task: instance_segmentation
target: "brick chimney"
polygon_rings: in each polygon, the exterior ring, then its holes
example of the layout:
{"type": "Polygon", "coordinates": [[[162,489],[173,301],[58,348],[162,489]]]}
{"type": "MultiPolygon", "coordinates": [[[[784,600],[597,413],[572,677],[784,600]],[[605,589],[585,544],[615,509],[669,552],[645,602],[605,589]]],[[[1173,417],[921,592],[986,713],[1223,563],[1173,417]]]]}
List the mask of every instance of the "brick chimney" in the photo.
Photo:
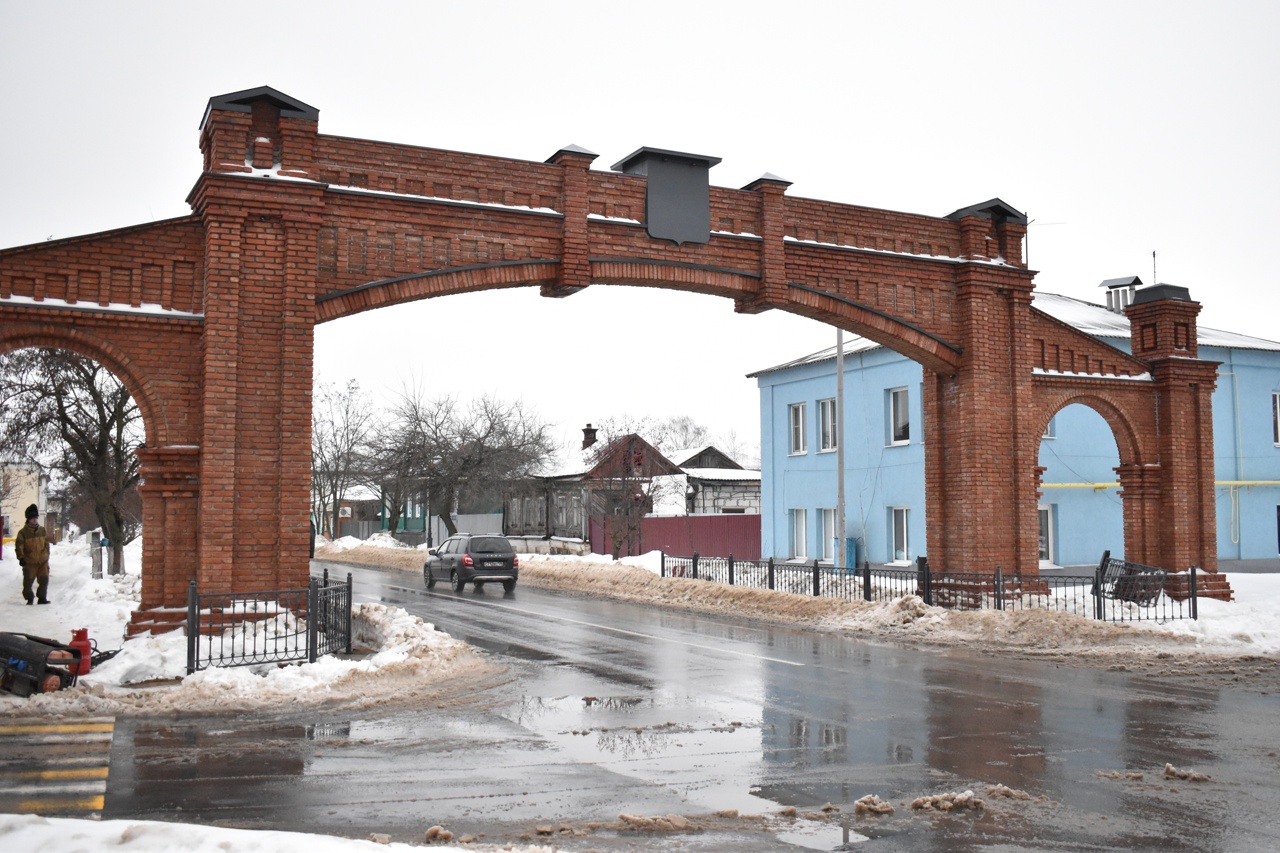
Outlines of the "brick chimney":
{"type": "Polygon", "coordinates": [[[596,443],[596,437],[597,431],[589,422],[583,430],[583,436],[582,449],[585,450],[592,446],[596,443]]]}

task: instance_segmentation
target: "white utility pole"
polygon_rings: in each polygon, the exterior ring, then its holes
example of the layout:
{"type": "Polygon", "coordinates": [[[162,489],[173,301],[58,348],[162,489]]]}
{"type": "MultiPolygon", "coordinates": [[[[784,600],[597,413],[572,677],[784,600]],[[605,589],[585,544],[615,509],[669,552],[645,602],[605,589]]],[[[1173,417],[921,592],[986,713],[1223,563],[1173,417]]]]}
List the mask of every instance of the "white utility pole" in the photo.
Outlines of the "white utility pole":
{"type": "Polygon", "coordinates": [[[844,417],[844,368],[843,331],[837,327],[836,360],[836,387],[835,420],[837,455],[837,489],[835,547],[834,564],[837,569],[844,567],[845,549],[845,504],[844,417]]]}

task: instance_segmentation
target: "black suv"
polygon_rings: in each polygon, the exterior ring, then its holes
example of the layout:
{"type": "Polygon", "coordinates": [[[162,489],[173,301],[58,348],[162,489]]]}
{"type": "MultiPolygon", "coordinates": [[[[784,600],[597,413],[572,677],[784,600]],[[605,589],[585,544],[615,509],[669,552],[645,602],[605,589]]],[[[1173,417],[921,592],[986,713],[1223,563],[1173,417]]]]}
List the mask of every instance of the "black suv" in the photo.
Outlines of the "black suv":
{"type": "Polygon", "coordinates": [[[460,533],[452,536],[438,547],[428,551],[429,555],[424,564],[424,579],[428,589],[433,588],[438,580],[449,580],[454,591],[461,592],[467,583],[474,583],[476,591],[482,590],[486,582],[501,582],[505,591],[510,592],[514,590],[518,577],[519,563],[513,547],[504,536],[496,534],[476,534],[460,533]]]}

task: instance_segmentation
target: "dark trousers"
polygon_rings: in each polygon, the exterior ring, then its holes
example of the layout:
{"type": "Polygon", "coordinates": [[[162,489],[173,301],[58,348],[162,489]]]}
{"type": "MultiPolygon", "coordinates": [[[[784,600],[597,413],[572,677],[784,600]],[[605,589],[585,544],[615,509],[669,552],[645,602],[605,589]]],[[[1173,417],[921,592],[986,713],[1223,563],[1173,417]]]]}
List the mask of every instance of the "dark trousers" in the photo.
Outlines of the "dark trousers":
{"type": "Polygon", "coordinates": [[[47,562],[34,566],[30,564],[23,566],[23,597],[28,603],[35,599],[46,602],[47,596],[49,573],[49,567],[47,562]],[[34,597],[32,591],[33,581],[37,591],[34,597]]]}

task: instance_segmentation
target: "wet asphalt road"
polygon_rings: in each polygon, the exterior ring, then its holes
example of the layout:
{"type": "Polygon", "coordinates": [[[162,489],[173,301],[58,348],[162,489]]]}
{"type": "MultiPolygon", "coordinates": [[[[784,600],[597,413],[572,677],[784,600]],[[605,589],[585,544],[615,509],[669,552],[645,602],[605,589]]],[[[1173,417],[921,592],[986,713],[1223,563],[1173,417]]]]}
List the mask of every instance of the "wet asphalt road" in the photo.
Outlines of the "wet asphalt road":
{"type": "Polygon", "coordinates": [[[133,817],[366,836],[375,832],[414,842],[434,823],[487,843],[540,840],[570,850],[786,850],[947,851],[1050,850],[1268,851],[1280,849],[1279,697],[1254,690],[1195,686],[1149,677],[1001,658],[971,650],[943,653],[887,648],[826,635],[602,600],[580,599],[526,587],[455,594],[442,584],[429,593],[413,575],[329,564],[332,572],[354,572],[356,599],[398,605],[479,648],[507,667],[506,677],[460,702],[356,718],[326,714],[228,719],[119,719],[103,818],[133,817]],[[983,811],[913,812],[908,804],[917,797],[968,789],[986,799],[983,811]],[[617,819],[621,815],[683,815],[698,831],[632,829],[617,819]],[[870,793],[895,806],[892,816],[855,820],[852,803],[870,793]],[[1163,778],[1165,763],[1209,775],[1207,783],[1163,778]],[[1031,800],[991,796],[986,788],[1000,784],[1027,794],[1031,800]]]}

